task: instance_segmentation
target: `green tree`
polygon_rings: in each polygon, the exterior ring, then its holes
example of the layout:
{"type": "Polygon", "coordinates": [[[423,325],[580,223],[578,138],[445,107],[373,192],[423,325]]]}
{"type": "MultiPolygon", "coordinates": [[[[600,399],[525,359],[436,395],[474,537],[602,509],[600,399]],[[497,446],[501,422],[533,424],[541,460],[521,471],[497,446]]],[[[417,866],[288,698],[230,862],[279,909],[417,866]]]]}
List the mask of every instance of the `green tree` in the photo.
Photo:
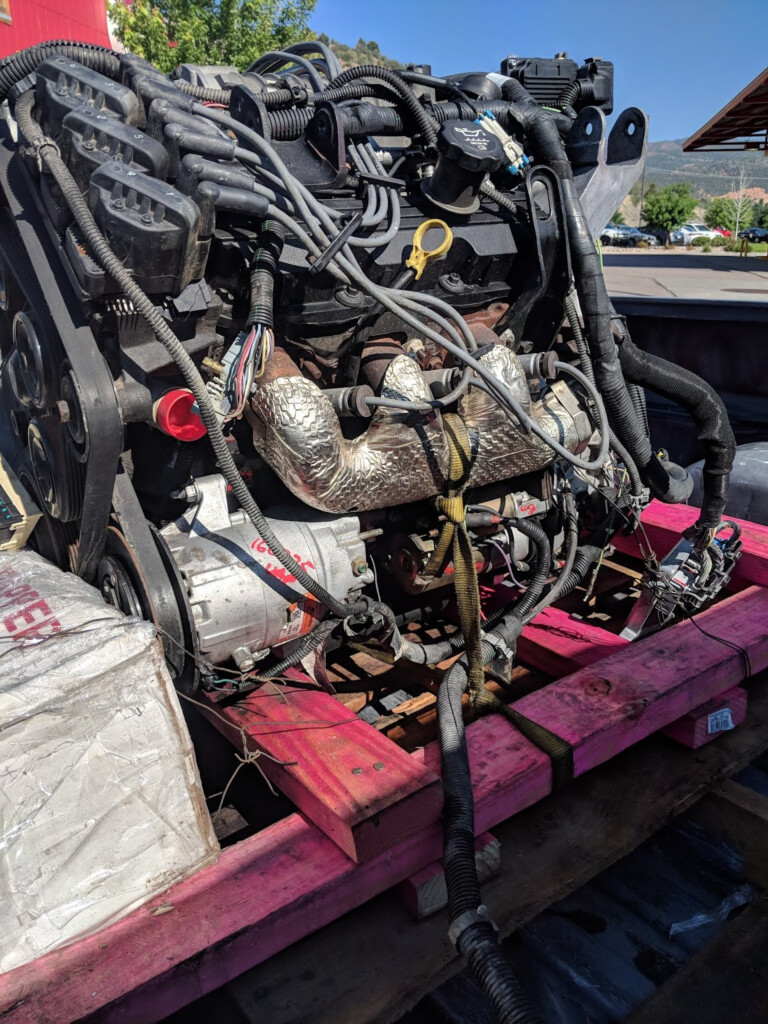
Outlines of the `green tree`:
{"type": "Polygon", "coordinates": [[[738,218],[738,229],[745,229],[751,225],[754,214],[754,206],[751,202],[742,203],[737,199],[725,196],[713,198],[705,214],[705,222],[708,226],[713,228],[721,226],[735,232],[738,218]]]}
{"type": "Polygon", "coordinates": [[[108,9],[117,37],[127,49],[151,61],[162,71],[168,72],[181,63],[224,64],[245,68],[269,49],[283,49],[286,45],[313,37],[307,22],[317,0],[154,0],[109,0],[108,9]]]}
{"type": "Polygon", "coordinates": [[[653,228],[672,231],[681,226],[692,214],[697,204],[697,198],[692,194],[690,183],[676,183],[660,188],[649,188],[646,193],[643,209],[644,217],[647,225],[653,228]]]}
{"type": "Polygon", "coordinates": [[[753,206],[753,225],[759,227],[768,229],[768,204],[762,200],[753,206]]]}
{"type": "Polygon", "coordinates": [[[625,225],[625,219],[620,209],[618,209],[614,214],[611,219],[611,223],[618,225],[625,225]]]}

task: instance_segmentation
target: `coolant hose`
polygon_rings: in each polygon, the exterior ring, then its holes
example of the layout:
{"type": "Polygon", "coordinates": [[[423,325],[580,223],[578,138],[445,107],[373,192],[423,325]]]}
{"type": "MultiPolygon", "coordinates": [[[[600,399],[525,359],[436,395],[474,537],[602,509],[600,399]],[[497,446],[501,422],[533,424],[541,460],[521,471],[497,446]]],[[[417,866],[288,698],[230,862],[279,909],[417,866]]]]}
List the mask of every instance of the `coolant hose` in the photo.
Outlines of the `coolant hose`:
{"type": "Polygon", "coordinates": [[[575,280],[587,331],[595,377],[617,436],[626,449],[652,493],[666,503],[685,502],[693,489],[691,477],[677,466],[665,468],[654,453],[637,415],[624,379],[611,326],[612,309],[606,288],[599,257],[576,191],[571,166],[556,126],[548,112],[538,105],[521,83],[509,78],[502,87],[503,96],[516,105],[513,112],[528,133],[537,158],[551,167],[558,175],[561,181],[575,280]]]}
{"type": "Polygon", "coordinates": [[[368,607],[368,602],[362,601],[352,605],[344,605],[306,572],[282,545],[258,506],[241,476],[220,426],[205,384],[196,365],[154,304],[138,285],[112,250],[93,217],[76,182],[59,155],[58,148],[53,141],[46,137],[32,115],[35,98],[33,91],[20,96],[16,106],[15,115],[21,132],[53,177],[81,232],[89,255],[119,286],[179,368],[195,398],[218,464],[236,499],[277,559],[304,589],[313,595],[337,617],[343,618],[355,612],[364,612],[368,607]]]}
{"type": "Polygon", "coordinates": [[[63,55],[113,79],[119,78],[120,66],[117,54],[111,49],[94,44],[81,43],[64,40],[57,40],[39,44],[20,51],[4,59],[0,64],[0,102],[6,99],[14,85],[35,71],[41,62],[50,56],[63,55]]]}
{"type": "MultiPolygon", "coordinates": [[[[449,669],[442,681],[437,695],[437,710],[444,795],[444,845],[443,862],[448,898],[451,937],[492,1006],[500,1024],[538,1024],[539,1018],[535,1014],[521,985],[499,945],[494,926],[484,913],[475,863],[474,837],[474,801],[462,711],[462,699],[468,684],[467,665],[461,660],[449,669]]],[[[493,644],[483,641],[484,664],[497,655],[493,644]]]]}
{"type": "Polygon", "coordinates": [[[700,515],[696,525],[697,530],[709,530],[719,526],[728,497],[728,483],[736,452],[736,442],[723,401],[712,387],[694,373],[657,356],[640,350],[626,333],[619,348],[620,361],[627,380],[646,388],[682,407],[688,412],[697,429],[698,440],[705,446],[705,457],[702,475],[703,495],[700,515]]]}

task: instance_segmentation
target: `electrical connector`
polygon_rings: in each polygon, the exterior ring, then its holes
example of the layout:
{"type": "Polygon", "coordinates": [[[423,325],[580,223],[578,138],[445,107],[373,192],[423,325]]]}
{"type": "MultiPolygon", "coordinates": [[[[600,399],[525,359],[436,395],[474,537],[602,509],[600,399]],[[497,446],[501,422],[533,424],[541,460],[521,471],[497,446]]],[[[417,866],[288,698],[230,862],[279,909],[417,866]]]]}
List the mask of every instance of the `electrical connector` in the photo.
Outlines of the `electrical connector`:
{"type": "MultiPolygon", "coordinates": [[[[222,357],[221,362],[220,372],[206,383],[206,387],[213,404],[220,425],[237,406],[236,389],[237,370],[244,347],[248,339],[248,332],[241,332],[237,336],[222,357]]],[[[198,411],[195,403],[193,411],[198,411]]]]}
{"type": "Polygon", "coordinates": [[[475,118],[475,123],[491,134],[495,136],[501,141],[507,164],[507,170],[513,175],[523,174],[526,168],[531,162],[530,158],[526,156],[521,145],[514,140],[501,126],[491,111],[487,110],[475,118]]]}

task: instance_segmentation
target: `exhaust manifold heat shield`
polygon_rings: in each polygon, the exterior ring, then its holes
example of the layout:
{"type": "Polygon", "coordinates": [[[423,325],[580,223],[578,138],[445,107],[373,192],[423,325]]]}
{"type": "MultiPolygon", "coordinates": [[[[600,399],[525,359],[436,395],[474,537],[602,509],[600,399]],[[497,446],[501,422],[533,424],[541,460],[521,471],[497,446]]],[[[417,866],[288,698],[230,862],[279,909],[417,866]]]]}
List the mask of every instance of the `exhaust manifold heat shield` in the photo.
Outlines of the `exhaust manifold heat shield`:
{"type": "MultiPolygon", "coordinates": [[[[449,463],[448,441],[439,412],[414,422],[411,416],[391,409],[377,408],[365,433],[352,440],[345,438],[330,400],[316,384],[301,376],[280,376],[255,385],[247,415],[254,432],[254,447],[297,498],[314,508],[336,514],[373,510],[433,497],[444,491],[449,463]]],[[[494,399],[474,387],[459,402],[459,411],[471,438],[473,459],[468,486],[498,482],[540,469],[554,461],[555,453],[546,443],[515,424],[494,399]]],[[[541,401],[531,401],[525,374],[516,354],[502,345],[496,345],[480,358],[513,393],[521,406],[543,431],[572,452],[582,451],[592,434],[591,419],[564,382],[556,382],[541,401]]],[[[420,401],[433,398],[417,363],[406,354],[394,357],[384,376],[382,396],[420,401]]]]}

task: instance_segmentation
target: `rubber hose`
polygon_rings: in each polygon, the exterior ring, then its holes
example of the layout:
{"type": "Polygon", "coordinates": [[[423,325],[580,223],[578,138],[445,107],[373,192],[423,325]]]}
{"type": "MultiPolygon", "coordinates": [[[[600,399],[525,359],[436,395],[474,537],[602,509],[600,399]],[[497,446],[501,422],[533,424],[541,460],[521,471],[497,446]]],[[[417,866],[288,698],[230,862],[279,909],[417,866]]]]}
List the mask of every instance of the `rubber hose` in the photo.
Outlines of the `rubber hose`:
{"type": "Polygon", "coordinates": [[[436,147],[437,133],[435,123],[419,102],[415,94],[405,82],[394,72],[386,68],[370,65],[364,65],[348,69],[330,83],[330,88],[335,88],[360,78],[371,78],[380,80],[391,86],[399,96],[416,123],[418,132],[424,136],[429,147],[436,147]]]}
{"type": "Polygon", "coordinates": [[[287,64],[294,64],[303,69],[316,92],[323,91],[326,85],[313,63],[297,53],[293,53],[283,50],[273,50],[263,55],[248,67],[246,73],[266,74],[272,72],[276,72],[287,64]]]}
{"type": "Polygon", "coordinates": [[[339,619],[327,619],[321,623],[301,640],[300,644],[294,651],[279,662],[267,673],[260,673],[251,684],[239,688],[237,693],[244,693],[262,683],[279,676],[289,669],[299,664],[302,660],[322,643],[339,623],[339,619]]]}
{"type": "MultiPolygon", "coordinates": [[[[570,292],[565,299],[565,305],[566,315],[572,330],[576,346],[583,372],[594,385],[595,382],[594,370],[586,340],[583,334],[576,307],[570,292]]],[[[628,471],[633,496],[639,497],[644,489],[636,464],[613,430],[610,431],[610,443],[613,450],[628,471]]],[[[633,396],[632,390],[634,385],[627,384],[627,389],[636,411],[639,416],[639,407],[633,396]]],[[[645,432],[648,436],[647,420],[641,419],[646,428],[645,432]]]]}
{"type": "Polygon", "coordinates": [[[278,110],[269,110],[268,119],[272,141],[290,141],[301,137],[308,123],[314,115],[314,109],[310,107],[303,107],[299,108],[289,108],[278,110]]]}
{"type": "Polygon", "coordinates": [[[488,177],[481,185],[481,192],[496,203],[501,208],[517,216],[519,212],[518,208],[514,201],[506,194],[497,189],[492,183],[488,177]]]}
{"type": "Polygon", "coordinates": [[[193,84],[181,78],[172,80],[174,85],[178,87],[181,91],[195,98],[200,102],[208,102],[219,103],[228,106],[230,101],[231,89],[224,89],[210,88],[193,84]]]}
{"type": "Polygon", "coordinates": [[[348,606],[339,601],[307,573],[282,545],[242,479],[220,426],[204,382],[197,367],[161,314],[114,253],[98,227],[74,179],[59,156],[55,143],[46,137],[31,115],[35,95],[30,92],[21,96],[16,107],[16,116],[20,129],[29,142],[37,146],[40,157],[57,184],[82,233],[84,242],[91,258],[119,284],[124,293],[178,366],[195,398],[217,461],[236,499],[277,559],[302,587],[314,596],[336,616],[342,618],[356,611],[365,611],[369,605],[364,601],[348,606]]]}
{"type": "Polygon", "coordinates": [[[650,436],[650,428],[647,411],[647,406],[645,393],[643,388],[629,381],[628,380],[627,385],[629,393],[639,419],[647,436],[650,436]]]}
{"type": "Polygon", "coordinates": [[[40,44],[20,51],[6,58],[0,67],[0,102],[6,99],[14,85],[35,71],[41,62],[50,56],[63,55],[113,79],[117,79],[120,74],[120,65],[117,54],[111,49],[97,45],[64,40],[58,40],[40,44]]]}
{"type": "MultiPolygon", "coordinates": [[[[310,93],[307,100],[312,104],[322,102],[340,102],[347,99],[359,99],[383,95],[381,90],[370,84],[362,82],[352,82],[345,86],[310,93]]],[[[232,88],[218,89],[198,86],[181,79],[173,79],[173,83],[185,93],[202,102],[214,102],[229,106],[232,88]]],[[[272,89],[255,94],[265,105],[268,110],[284,107],[294,102],[294,94],[288,89],[272,89]]],[[[390,91],[386,96],[392,96],[390,91]]],[[[310,118],[314,112],[310,112],[310,118]]],[[[306,108],[295,108],[301,110],[306,108]]]]}
{"type": "MultiPolygon", "coordinates": [[[[460,661],[451,667],[441,682],[437,698],[437,711],[444,795],[444,840],[443,861],[450,919],[453,923],[464,914],[477,912],[481,904],[480,888],[475,862],[474,837],[474,801],[461,703],[468,684],[467,667],[460,661]]],[[[494,929],[490,922],[476,921],[463,930],[457,941],[457,949],[466,959],[471,972],[491,1003],[498,1020],[510,1024],[534,1024],[537,1020],[508,961],[499,947],[494,929]]],[[[483,641],[483,663],[490,661],[497,653],[493,645],[483,641]]]]}
{"type": "Polygon", "coordinates": [[[635,345],[627,334],[621,344],[619,352],[626,378],[685,408],[696,426],[698,438],[706,448],[702,474],[703,496],[700,515],[696,525],[700,530],[716,528],[721,522],[728,496],[728,484],[736,452],[736,443],[724,404],[714,389],[697,375],[662,358],[640,350],[635,345]]]}
{"type": "Polygon", "coordinates": [[[286,48],[286,52],[293,54],[294,53],[305,56],[312,54],[318,54],[324,58],[329,76],[333,77],[341,73],[343,69],[337,56],[329,46],[317,40],[308,40],[308,41],[296,43],[291,45],[286,48]]]}
{"type": "MultiPolygon", "coordinates": [[[[408,131],[398,109],[367,104],[362,107],[342,108],[340,112],[345,123],[345,137],[351,137],[405,135],[408,131]]],[[[457,119],[474,121],[480,112],[490,110],[503,127],[512,127],[514,122],[509,103],[500,100],[483,103],[469,103],[443,102],[421,108],[438,124],[457,119]]],[[[269,112],[273,141],[290,141],[299,138],[315,112],[310,106],[269,112]]],[[[332,98],[335,90],[330,86],[322,95],[323,100],[332,98]]],[[[341,98],[365,98],[354,95],[341,98]]]]}
{"type": "MultiPolygon", "coordinates": [[[[545,532],[535,520],[510,520],[511,525],[530,539],[536,549],[536,566],[530,583],[523,596],[516,602],[512,613],[521,621],[540,599],[548,576],[551,564],[551,545],[545,532]]],[[[400,656],[406,661],[419,664],[438,664],[464,648],[465,642],[463,634],[459,631],[447,639],[433,644],[418,644],[404,639],[400,656]]],[[[490,616],[483,629],[488,632],[506,615],[510,614],[506,606],[490,616]]],[[[575,509],[571,506],[571,511],[575,518],[575,509]]]]}
{"type": "Polygon", "coordinates": [[[692,491],[692,479],[679,466],[663,466],[652,450],[650,442],[637,418],[623,375],[611,327],[612,311],[598,255],[573,182],[572,169],[555,123],[516,79],[508,79],[502,87],[503,95],[520,106],[515,114],[529,134],[537,158],[551,167],[561,179],[571,252],[578,294],[587,330],[595,377],[617,436],[628,452],[643,479],[655,496],[668,503],[685,502],[692,491]]]}
{"type": "Polygon", "coordinates": [[[515,604],[512,614],[522,620],[527,612],[531,610],[540,598],[550,572],[552,556],[550,543],[546,534],[538,522],[530,519],[516,519],[510,521],[513,529],[517,530],[531,540],[536,549],[536,564],[533,576],[522,598],[515,604]]]}
{"type": "Polygon", "coordinates": [[[257,248],[251,268],[250,283],[250,307],[246,322],[248,326],[258,323],[270,328],[274,327],[274,285],[280,257],[285,243],[286,229],[275,220],[266,220],[263,225],[257,241],[257,248]]]}

